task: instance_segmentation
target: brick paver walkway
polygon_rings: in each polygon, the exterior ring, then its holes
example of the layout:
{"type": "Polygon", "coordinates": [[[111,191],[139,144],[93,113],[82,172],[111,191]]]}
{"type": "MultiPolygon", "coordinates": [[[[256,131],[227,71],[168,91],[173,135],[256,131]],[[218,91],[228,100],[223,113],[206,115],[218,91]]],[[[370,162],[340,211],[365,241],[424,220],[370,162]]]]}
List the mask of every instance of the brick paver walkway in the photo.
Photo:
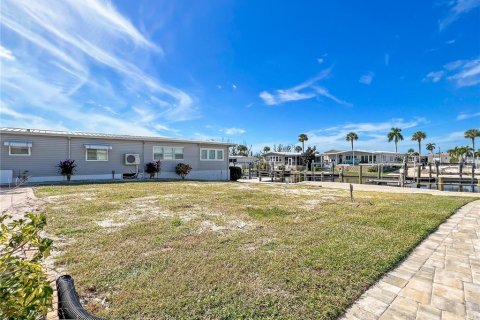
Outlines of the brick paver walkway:
{"type": "Polygon", "coordinates": [[[411,253],[409,257],[395,269],[387,274],[366,292],[362,296],[347,312],[343,319],[480,319],[480,199],[463,207],[443,224],[411,253]]]}

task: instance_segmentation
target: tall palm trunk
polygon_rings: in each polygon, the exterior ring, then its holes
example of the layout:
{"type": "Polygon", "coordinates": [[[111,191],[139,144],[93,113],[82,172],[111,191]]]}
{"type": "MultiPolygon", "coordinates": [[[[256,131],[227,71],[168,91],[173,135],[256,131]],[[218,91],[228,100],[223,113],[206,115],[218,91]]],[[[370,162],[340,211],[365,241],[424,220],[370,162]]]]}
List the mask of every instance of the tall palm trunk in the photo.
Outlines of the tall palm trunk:
{"type": "Polygon", "coordinates": [[[473,154],[472,155],[473,159],[472,164],[472,170],[474,171],[476,167],[475,158],[475,138],[472,138],[472,147],[473,151],[472,149],[473,154]]]}
{"type": "Polygon", "coordinates": [[[421,160],[421,142],[419,139],[418,143],[419,153],[418,151],[419,155],[419,158],[418,159],[420,164],[421,160]]]}
{"type": "Polygon", "coordinates": [[[395,142],[395,153],[398,153],[397,147],[398,141],[396,138],[394,142],[395,142]]]}
{"type": "Polygon", "coordinates": [[[355,165],[355,157],[353,145],[353,139],[351,140],[352,156],[352,165],[355,165]]]}

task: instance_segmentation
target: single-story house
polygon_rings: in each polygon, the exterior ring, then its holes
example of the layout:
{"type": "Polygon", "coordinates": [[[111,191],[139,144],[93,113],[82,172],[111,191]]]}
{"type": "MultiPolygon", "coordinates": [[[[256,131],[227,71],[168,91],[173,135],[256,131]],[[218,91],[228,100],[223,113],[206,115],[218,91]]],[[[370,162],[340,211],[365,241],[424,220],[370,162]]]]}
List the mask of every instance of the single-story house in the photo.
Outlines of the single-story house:
{"type": "Polygon", "coordinates": [[[229,157],[229,161],[231,166],[235,166],[240,167],[244,169],[249,168],[250,164],[256,163],[259,159],[257,157],[251,156],[236,156],[230,155],[229,157]]]}
{"type": "Polygon", "coordinates": [[[433,154],[429,153],[428,156],[428,160],[426,160],[430,163],[434,163],[438,162],[439,163],[443,163],[447,164],[450,163],[450,159],[451,159],[450,155],[448,153],[444,153],[438,154],[440,153],[435,153],[433,154]]]}
{"type": "Polygon", "coordinates": [[[192,179],[213,180],[229,180],[229,168],[228,151],[232,144],[220,142],[187,140],[159,137],[133,136],[95,133],[75,132],[14,128],[0,128],[0,184],[13,183],[18,176],[28,176],[28,182],[62,181],[66,179],[59,174],[57,166],[61,160],[72,159],[78,165],[71,180],[122,179],[124,174],[143,172],[147,162],[161,161],[161,171],[158,177],[169,179],[180,178],[175,172],[175,168],[178,163],[187,163],[193,168],[187,177],[192,179]]]}
{"type": "MultiPolygon", "coordinates": [[[[276,166],[283,165],[289,168],[303,165],[302,153],[296,152],[268,152],[264,154],[264,161],[269,164],[275,165],[276,166]]],[[[317,154],[315,156],[315,163],[321,163],[321,155],[317,154]]]]}
{"type": "Polygon", "coordinates": [[[384,151],[376,151],[354,150],[344,151],[334,150],[330,150],[325,152],[321,155],[323,162],[327,163],[344,164],[370,164],[377,164],[381,163],[386,164],[392,163],[393,164],[402,163],[403,159],[403,155],[399,153],[384,151]]]}

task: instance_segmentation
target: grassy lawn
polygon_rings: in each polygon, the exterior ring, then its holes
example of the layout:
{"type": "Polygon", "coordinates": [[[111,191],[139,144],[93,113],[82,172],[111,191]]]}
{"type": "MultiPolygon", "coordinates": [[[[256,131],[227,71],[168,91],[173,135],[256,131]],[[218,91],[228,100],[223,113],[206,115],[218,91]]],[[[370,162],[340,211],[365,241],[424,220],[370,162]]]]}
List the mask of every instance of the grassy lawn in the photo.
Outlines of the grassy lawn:
{"type": "Polygon", "coordinates": [[[356,192],[353,205],[345,191],[308,186],[194,182],[179,182],[109,184],[41,187],[36,190],[36,195],[45,200],[48,220],[48,232],[57,238],[56,244],[62,253],[56,257],[56,264],[74,277],[78,291],[90,311],[107,318],[178,319],[237,319],[241,318],[294,319],[328,319],[338,317],[379,277],[402,259],[416,245],[457,209],[473,199],[419,195],[356,192]]]}

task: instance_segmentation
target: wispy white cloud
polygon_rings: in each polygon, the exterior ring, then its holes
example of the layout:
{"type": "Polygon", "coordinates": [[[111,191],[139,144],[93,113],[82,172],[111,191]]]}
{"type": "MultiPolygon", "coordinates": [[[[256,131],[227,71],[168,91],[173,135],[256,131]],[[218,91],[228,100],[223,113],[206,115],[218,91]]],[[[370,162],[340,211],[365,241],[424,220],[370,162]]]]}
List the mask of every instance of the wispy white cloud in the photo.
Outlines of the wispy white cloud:
{"type": "Polygon", "coordinates": [[[447,16],[439,21],[439,29],[442,30],[455,21],[461,16],[480,6],[480,0],[454,0],[448,2],[449,12],[447,16]]]}
{"type": "Polygon", "coordinates": [[[11,61],[14,60],[15,60],[15,56],[13,55],[12,51],[0,45],[0,57],[11,61]]]}
{"type": "Polygon", "coordinates": [[[21,110],[25,114],[39,112],[50,118],[68,125],[70,129],[103,131],[127,133],[144,133],[155,134],[156,130],[153,125],[146,127],[133,125],[128,119],[139,117],[138,110],[131,106],[145,105],[154,118],[170,122],[190,119],[197,115],[194,98],[184,91],[159,80],[158,75],[149,74],[148,61],[150,55],[163,56],[163,49],[138,31],[132,23],[117,11],[110,1],[95,0],[75,1],[43,0],[20,1],[6,0],[0,3],[0,21],[2,29],[2,44],[11,49],[7,51],[2,50],[2,56],[15,51],[15,59],[2,63],[3,71],[0,78],[2,87],[2,101],[7,101],[16,110],[21,110]],[[97,101],[95,105],[87,104],[93,95],[97,101]],[[143,61],[144,68],[139,67],[138,61],[143,61]],[[87,115],[89,121],[84,121],[87,115]]]}
{"type": "Polygon", "coordinates": [[[268,105],[276,105],[291,101],[305,100],[314,98],[320,96],[326,97],[340,104],[349,105],[349,104],[342,100],[337,98],[328,92],[330,91],[322,87],[315,84],[319,81],[327,78],[330,76],[332,68],[331,67],[324,70],[314,77],[300,84],[288,89],[279,89],[271,93],[267,91],[262,91],[258,96],[268,105]]]}
{"type": "Polygon", "coordinates": [[[480,84],[480,58],[477,59],[458,61],[458,67],[455,67],[451,70],[455,72],[447,78],[456,83],[457,86],[461,87],[472,86],[480,84]]]}
{"type": "Polygon", "coordinates": [[[477,117],[480,117],[480,112],[476,112],[478,113],[461,113],[457,116],[457,120],[464,120],[477,117]]]}
{"type": "Polygon", "coordinates": [[[326,88],[317,86],[313,86],[313,87],[318,95],[326,97],[341,105],[347,106],[349,107],[353,105],[343,100],[338,98],[330,93],[326,88]]]}
{"type": "Polygon", "coordinates": [[[374,73],[372,72],[368,72],[360,77],[359,82],[366,85],[370,85],[372,82],[374,77],[374,73]]]}
{"type": "Polygon", "coordinates": [[[324,61],[324,59],[322,58],[318,58],[317,60],[318,64],[322,64],[324,61]]]}
{"type": "Polygon", "coordinates": [[[480,58],[475,58],[470,60],[457,60],[444,65],[442,70],[429,72],[423,80],[425,82],[431,81],[432,82],[437,82],[444,78],[452,82],[457,86],[462,87],[474,86],[480,84],[480,58]]]}
{"type": "Polygon", "coordinates": [[[230,135],[241,135],[245,133],[246,131],[245,129],[232,127],[233,128],[226,128],[219,130],[225,134],[230,135]]]}
{"type": "Polygon", "coordinates": [[[164,125],[160,124],[156,124],[154,127],[157,131],[164,132],[172,133],[176,135],[180,134],[180,130],[171,128],[171,127],[164,125]]]}
{"type": "Polygon", "coordinates": [[[430,72],[426,75],[422,81],[426,82],[430,82],[430,81],[435,83],[441,80],[444,75],[445,72],[442,70],[440,71],[434,71],[430,72]]]}

